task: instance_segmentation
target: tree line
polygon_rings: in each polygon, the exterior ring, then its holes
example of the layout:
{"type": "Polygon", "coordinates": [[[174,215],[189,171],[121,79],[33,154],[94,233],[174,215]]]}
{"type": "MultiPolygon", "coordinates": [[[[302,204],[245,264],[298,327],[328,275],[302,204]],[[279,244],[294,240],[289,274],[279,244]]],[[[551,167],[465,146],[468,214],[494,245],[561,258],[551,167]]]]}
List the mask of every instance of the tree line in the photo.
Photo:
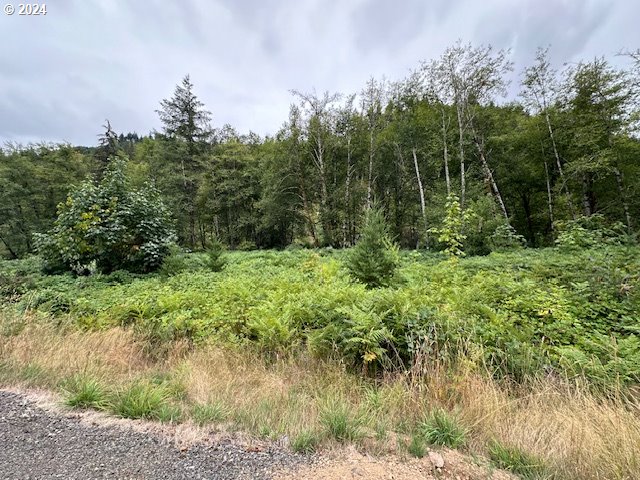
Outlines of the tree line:
{"type": "Polygon", "coordinates": [[[507,231],[523,236],[530,247],[553,245],[561,223],[597,215],[609,223],[621,223],[630,235],[637,232],[640,207],[640,103],[640,51],[624,53],[625,69],[604,58],[583,61],[558,71],[551,66],[548,49],[539,49],[532,64],[521,73],[518,98],[506,102],[507,76],[514,68],[507,51],[457,42],[436,59],[423,62],[402,81],[371,80],[355,95],[293,91],[288,117],[274,136],[242,135],[229,126],[214,129],[212,115],[196,95],[189,75],[184,78],[170,97],[161,101],[157,112],[164,128],[147,136],[117,134],[107,120],[96,148],[61,145],[5,146],[0,152],[0,253],[15,258],[33,251],[35,234],[51,229],[60,202],[65,200],[70,188],[89,178],[100,180],[114,158],[126,159],[126,181],[132,185],[154,184],[172,215],[179,244],[190,249],[202,249],[218,240],[233,248],[280,248],[288,245],[349,247],[356,242],[363,213],[376,203],[384,212],[392,235],[402,247],[443,249],[441,230],[448,212],[459,211],[465,251],[472,254],[488,253],[495,231],[507,231]]]}

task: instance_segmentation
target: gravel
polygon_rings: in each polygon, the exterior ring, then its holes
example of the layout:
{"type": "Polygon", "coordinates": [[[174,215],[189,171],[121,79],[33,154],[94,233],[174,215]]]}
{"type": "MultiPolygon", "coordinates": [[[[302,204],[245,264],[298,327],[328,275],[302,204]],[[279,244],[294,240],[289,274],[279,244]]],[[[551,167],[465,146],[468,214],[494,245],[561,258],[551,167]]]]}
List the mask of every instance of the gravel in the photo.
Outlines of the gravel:
{"type": "Polygon", "coordinates": [[[79,418],[43,410],[23,395],[0,390],[0,480],[70,479],[137,479],[269,479],[276,470],[289,469],[301,464],[311,462],[310,458],[294,454],[276,445],[267,447],[262,451],[247,451],[247,447],[228,441],[212,445],[197,444],[184,451],[179,450],[170,439],[163,436],[115,426],[92,426],[82,422],[79,418]]]}

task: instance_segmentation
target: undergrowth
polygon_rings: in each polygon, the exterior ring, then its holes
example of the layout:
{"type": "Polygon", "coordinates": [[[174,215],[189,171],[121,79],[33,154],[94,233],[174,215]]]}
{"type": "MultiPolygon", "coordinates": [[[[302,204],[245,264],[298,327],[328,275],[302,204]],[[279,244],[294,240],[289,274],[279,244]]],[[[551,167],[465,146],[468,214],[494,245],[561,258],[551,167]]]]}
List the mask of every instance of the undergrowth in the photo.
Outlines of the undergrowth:
{"type": "Polygon", "coordinates": [[[175,271],[142,276],[123,272],[85,277],[40,275],[37,259],[0,263],[0,383],[60,389],[69,406],[98,409],[124,417],[193,424],[205,428],[241,430],[269,440],[286,438],[294,451],[308,453],[333,445],[352,444],[375,453],[404,453],[421,458],[429,448],[451,447],[490,457],[494,464],[529,478],[632,479],[640,467],[640,408],[635,393],[640,376],[640,342],[638,332],[640,252],[637,247],[610,247],[567,252],[562,250],[518,251],[452,261],[421,252],[399,252],[399,268],[387,287],[369,288],[351,278],[345,268],[343,251],[226,252],[224,269],[212,271],[204,254],[189,254],[175,271]]]}
{"type": "MultiPolygon", "coordinates": [[[[285,355],[304,347],[317,357],[340,356],[352,369],[372,375],[391,369],[408,369],[417,350],[428,344],[432,357],[462,354],[476,364],[488,367],[496,376],[520,379],[543,371],[577,377],[587,376],[595,387],[603,391],[640,382],[640,340],[638,333],[640,251],[637,247],[611,246],[567,253],[560,249],[522,250],[453,261],[439,261],[439,256],[403,252],[393,282],[387,287],[370,289],[351,278],[343,262],[347,253],[319,251],[227,252],[225,270],[212,272],[205,254],[181,254],[185,263],[172,275],[134,275],[124,272],[75,278],[70,275],[42,276],[33,260],[0,262],[0,289],[8,316],[33,311],[59,318],[72,318],[81,328],[96,329],[132,325],[151,355],[166,356],[168,343],[180,340],[196,346],[213,341],[229,345],[250,345],[270,356],[285,355]]],[[[21,328],[19,324],[6,323],[2,328],[9,331],[21,328]]]]}

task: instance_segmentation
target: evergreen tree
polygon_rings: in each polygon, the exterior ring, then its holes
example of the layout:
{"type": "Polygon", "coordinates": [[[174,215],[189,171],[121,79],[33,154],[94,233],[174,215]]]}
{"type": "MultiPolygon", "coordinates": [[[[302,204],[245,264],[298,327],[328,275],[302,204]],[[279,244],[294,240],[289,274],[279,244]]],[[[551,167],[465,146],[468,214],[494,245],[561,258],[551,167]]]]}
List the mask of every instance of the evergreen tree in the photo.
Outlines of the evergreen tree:
{"type": "Polygon", "coordinates": [[[160,101],[161,109],[156,110],[163,124],[164,133],[174,142],[175,157],[178,161],[180,171],[174,173],[182,177],[182,195],[178,207],[186,213],[186,223],[180,232],[181,239],[192,248],[196,245],[197,225],[196,199],[202,171],[199,167],[199,156],[203,154],[212,133],[210,126],[211,113],[204,109],[204,105],[197,97],[193,91],[193,87],[188,74],[183,79],[181,84],[176,86],[173,97],[160,101]]]}
{"type": "Polygon", "coordinates": [[[371,288],[380,287],[389,285],[395,273],[398,263],[397,247],[390,238],[388,225],[386,223],[383,211],[379,207],[375,206],[367,211],[359,240],[356,245],[349,253],[347,260],[347,266],[351,275],[371,288]]]}

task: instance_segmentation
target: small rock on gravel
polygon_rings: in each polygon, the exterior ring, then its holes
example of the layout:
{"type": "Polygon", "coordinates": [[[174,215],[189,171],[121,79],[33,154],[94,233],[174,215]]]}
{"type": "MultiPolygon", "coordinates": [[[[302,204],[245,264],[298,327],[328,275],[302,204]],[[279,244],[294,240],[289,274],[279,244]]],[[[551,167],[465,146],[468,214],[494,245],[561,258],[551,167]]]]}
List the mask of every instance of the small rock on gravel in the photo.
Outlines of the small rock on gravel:
{"type": "Polygon", "coordinates": [[[428,454],[429,459],[434,467],[438,469],[442,469],[443,468],[445,464],[443,456],[439,453],[434,451],[429,451],[428,454]]]}

